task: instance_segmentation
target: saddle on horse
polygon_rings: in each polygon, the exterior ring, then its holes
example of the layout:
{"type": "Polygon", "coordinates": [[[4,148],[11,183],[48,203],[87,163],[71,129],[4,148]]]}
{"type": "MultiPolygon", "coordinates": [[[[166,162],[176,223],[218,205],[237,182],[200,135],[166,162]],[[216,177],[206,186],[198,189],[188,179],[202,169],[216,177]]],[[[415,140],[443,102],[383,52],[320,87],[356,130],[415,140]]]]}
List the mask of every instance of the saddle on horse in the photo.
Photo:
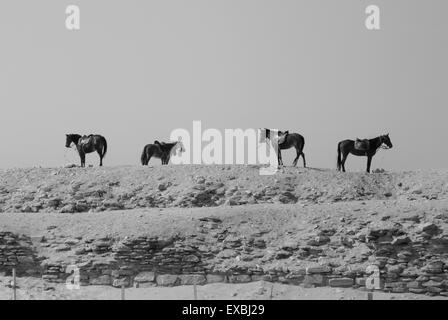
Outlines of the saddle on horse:
{"type": "Polygon", "coordinates": [[[354,148],[361,151],[365,151],[369,150],[370,146],[370,144],[369,139],[362,139],[356,138],[354,145],[354,148]]]}
{"type": "Polygon", "coordinates": [[[157,140],[155,140],[154,143],[154,145],[157,145],[160,149],[163,154],[169,154],[171,150],[174,146],[177,143],[170,143],[160,142],[157,140]]]}
{"type": "Polygon", "coordinates": [[[93,136],[91,133],[90,135],[81,137],[78,143],[84,151],[87,151],[91,149],[93,141],[92,136],[93,136]]]}

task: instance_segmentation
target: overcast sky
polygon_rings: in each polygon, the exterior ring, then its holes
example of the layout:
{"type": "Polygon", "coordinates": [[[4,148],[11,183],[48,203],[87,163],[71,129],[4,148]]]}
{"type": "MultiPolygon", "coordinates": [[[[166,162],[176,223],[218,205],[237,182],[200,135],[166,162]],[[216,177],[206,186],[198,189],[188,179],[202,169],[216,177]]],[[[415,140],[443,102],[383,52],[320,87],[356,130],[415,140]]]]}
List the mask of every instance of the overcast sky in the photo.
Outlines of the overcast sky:
{"type": "MultiPolygon", "coordinates": [[[[369,0],[133,0],[39,0],[1,0],[0,5],[0,72],[1,148],[0,167],[59,166],[79,158],[64,147],[66,133],[100,133],[108,139],[109,149],[105,165],[138,164],[143,145],[156,140],[167,140],[172,130],[178,128],[192,129],[192,120],[201,120],[203,128],[278,128],[305,135],[308,166],[335,168],[337,141],[349,138],[377,136],[389,132],[395,148],[381,152],[373,160],[373,168],[400,169],[447,168],[448,62],[448,2],[444,0],[369,0]],[[68,31],[65,27],[65,7],[70,4],[80,5],[81,13],[81,31],[68,31]],[[381,10],[381,31],[368,31],[365,26],[365,7],[375,3],[381,10]]],[[[347,169],[359,170],[364,168],[366,159],[349,157],[347,169]]],[[[286,164],[292,163],[294,151],[283,151],[286,164]]],[[[98,156],[93,154],[87,157],[87,163],[98,165],[98,156]]]]}

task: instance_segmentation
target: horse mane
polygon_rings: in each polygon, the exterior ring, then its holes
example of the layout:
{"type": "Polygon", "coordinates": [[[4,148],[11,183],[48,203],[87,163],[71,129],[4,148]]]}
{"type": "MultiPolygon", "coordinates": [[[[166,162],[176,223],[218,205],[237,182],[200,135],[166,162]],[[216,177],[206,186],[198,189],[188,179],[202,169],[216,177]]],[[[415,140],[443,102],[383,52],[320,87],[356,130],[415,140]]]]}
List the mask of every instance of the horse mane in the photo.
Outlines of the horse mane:
{"type": "Polygon", "coordinates": [[[177,141],[173,143],[173,145],[170,150],[170,154],[173,155],[176,150],[176,146],[178,146],[181,142],[179,141],[177,141]]]}
{"type": "MultiPolygon", "coordinates": [[[[271,131],[273,130],[266,128],[260,129],[265,132],[265,139],[271,140],[271,131]]],[[[277,136],[285,135],[285,138],[286,140],[286,136],[289,135],[289,130],[284,131],[278,130],[277,131],[277,136]]]]}
{"type": "Polygon", "coordinates": [[[80,140],[82,136],[79,134],[69,134],[67,135],[73,139],[71,140],[75,140],[75,143],[79,141],[79,138],[80,140]]]}
{"type": "Polygon", "coordinates": [[[175,147],[178,142],[171,142],[167,143],[163,142],[160,142],[156,140],[154,143],[156,145],[160,148],[162,152],[167,153],[171,153],[173,148],[175,147]]]}
{"type": "Polygon", "coordinates": [[[165,148],[165,150],[169,151],[171,153],[174,148],[177,144],[177,142],[172,142],[174,143],[169,142],[171,143],[166,143],[164,144],[165,148]]]}
{"type": "Polygon", "coordinates": [[[178,146],[180,142],[181,141],[178,141],[174,142],[164,143],[164,146],[162,148],[163,150],[171,155],[173,155],[174,154],[176,150],[176,146],[178,146]]]}

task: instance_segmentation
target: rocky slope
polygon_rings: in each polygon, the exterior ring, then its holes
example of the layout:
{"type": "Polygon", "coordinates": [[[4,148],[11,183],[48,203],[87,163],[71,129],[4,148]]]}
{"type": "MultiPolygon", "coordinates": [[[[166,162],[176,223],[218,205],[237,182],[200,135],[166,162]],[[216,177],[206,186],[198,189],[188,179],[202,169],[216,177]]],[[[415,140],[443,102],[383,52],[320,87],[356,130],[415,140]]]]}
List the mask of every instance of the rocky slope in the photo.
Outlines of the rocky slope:
{"type": "Polygon", "coordinates": [[[307,287],[346,287],[364,289],[369,266],[376,266],[380,269],[381,291],[397,293],[413,293],[448,296],[448,172],[340,173],[330,170],[287,168],[275,176],[259,176],[257,167],[237,166],[170,166],[153,168],[128,167],[7,170],[0,173],[1,207],[4,212],[0,214],[0,273],[9,274],[14,266],[21,275],[41,277],[47,281],[61,283],[67,280],[70,264],[79,267],[81,285],[101,285],[150,287],[218,283],[242,283],[261,280],[307,287]]]}
{"type": "Polygon", "coordinates": [[[64,213],[117,210],[156,207],[210,207],[226,205],[239,205],[263,203],[279,203],[290,204],[305,202],[322,203],[357,200],[388,199],[446,199],[448,195],[448,172],[382,172],[373,174],[355,173],[342,174],[333,170],[286,168],[281,172],[272,176],[260,176],[258,166],[177,166],[155,167],[129,167],[105,168],[15,169],[0,171],[0,212],[60,212],[64,213]]]}

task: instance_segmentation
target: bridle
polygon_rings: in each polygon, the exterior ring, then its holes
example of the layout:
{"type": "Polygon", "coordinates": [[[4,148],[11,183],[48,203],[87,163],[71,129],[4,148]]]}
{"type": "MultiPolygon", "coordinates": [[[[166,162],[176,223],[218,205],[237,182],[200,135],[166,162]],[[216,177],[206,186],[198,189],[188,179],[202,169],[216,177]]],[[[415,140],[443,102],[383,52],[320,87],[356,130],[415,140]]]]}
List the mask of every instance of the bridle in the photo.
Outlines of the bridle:
{"type": "Polygon", "coordinates": [[[387,150],[391,148],[386,145],[385,144],[383,138],[384,140],[384,135],[382,135],[378,138],[380,138],[380,143],[381,143],[379,147],[378,148],[378,149],[382,149],[387,150]]]}
{"type": "Polygon", "coordinates": [[[171,154],[177,154],[179,152],[180,154],[185,151],[184,147],[181,141],[177,141],[176,143],[170,151],[171,154]]]}
{"type": "Polygon", "coordinates": [[[282,143],[278,143],[280,144],[284,143],[284,141],[285,143],[289,134],[289,130],[285,132],[284,133],[284,139],[282,143]]]}
{"type": "Polygon", "coordinates": [[[70,136],[70,143],[68,148],[73,149],[73,147],[74,145],[76,149],[77,143],[75,143],[73,136],[70,136]]]}
{"type": "Polygon", "coordinates": [[[285,141],[287,136],[289,133],[290,132],[285,132],[277,131],[277,134],[273,136],[277,139],[272,139],[271,134],[272,130],[270,129],[265,129],[267,128],[261,130],[265,132],[264,137],[264,139],[273,143],[279,145],[285,141]],[[281,138],[279,137],[284,137],[284,138],[283,142],[280,143],[281,138]],[[282,133],[282,135],[279,135],[279,133],[282,133]]]}

